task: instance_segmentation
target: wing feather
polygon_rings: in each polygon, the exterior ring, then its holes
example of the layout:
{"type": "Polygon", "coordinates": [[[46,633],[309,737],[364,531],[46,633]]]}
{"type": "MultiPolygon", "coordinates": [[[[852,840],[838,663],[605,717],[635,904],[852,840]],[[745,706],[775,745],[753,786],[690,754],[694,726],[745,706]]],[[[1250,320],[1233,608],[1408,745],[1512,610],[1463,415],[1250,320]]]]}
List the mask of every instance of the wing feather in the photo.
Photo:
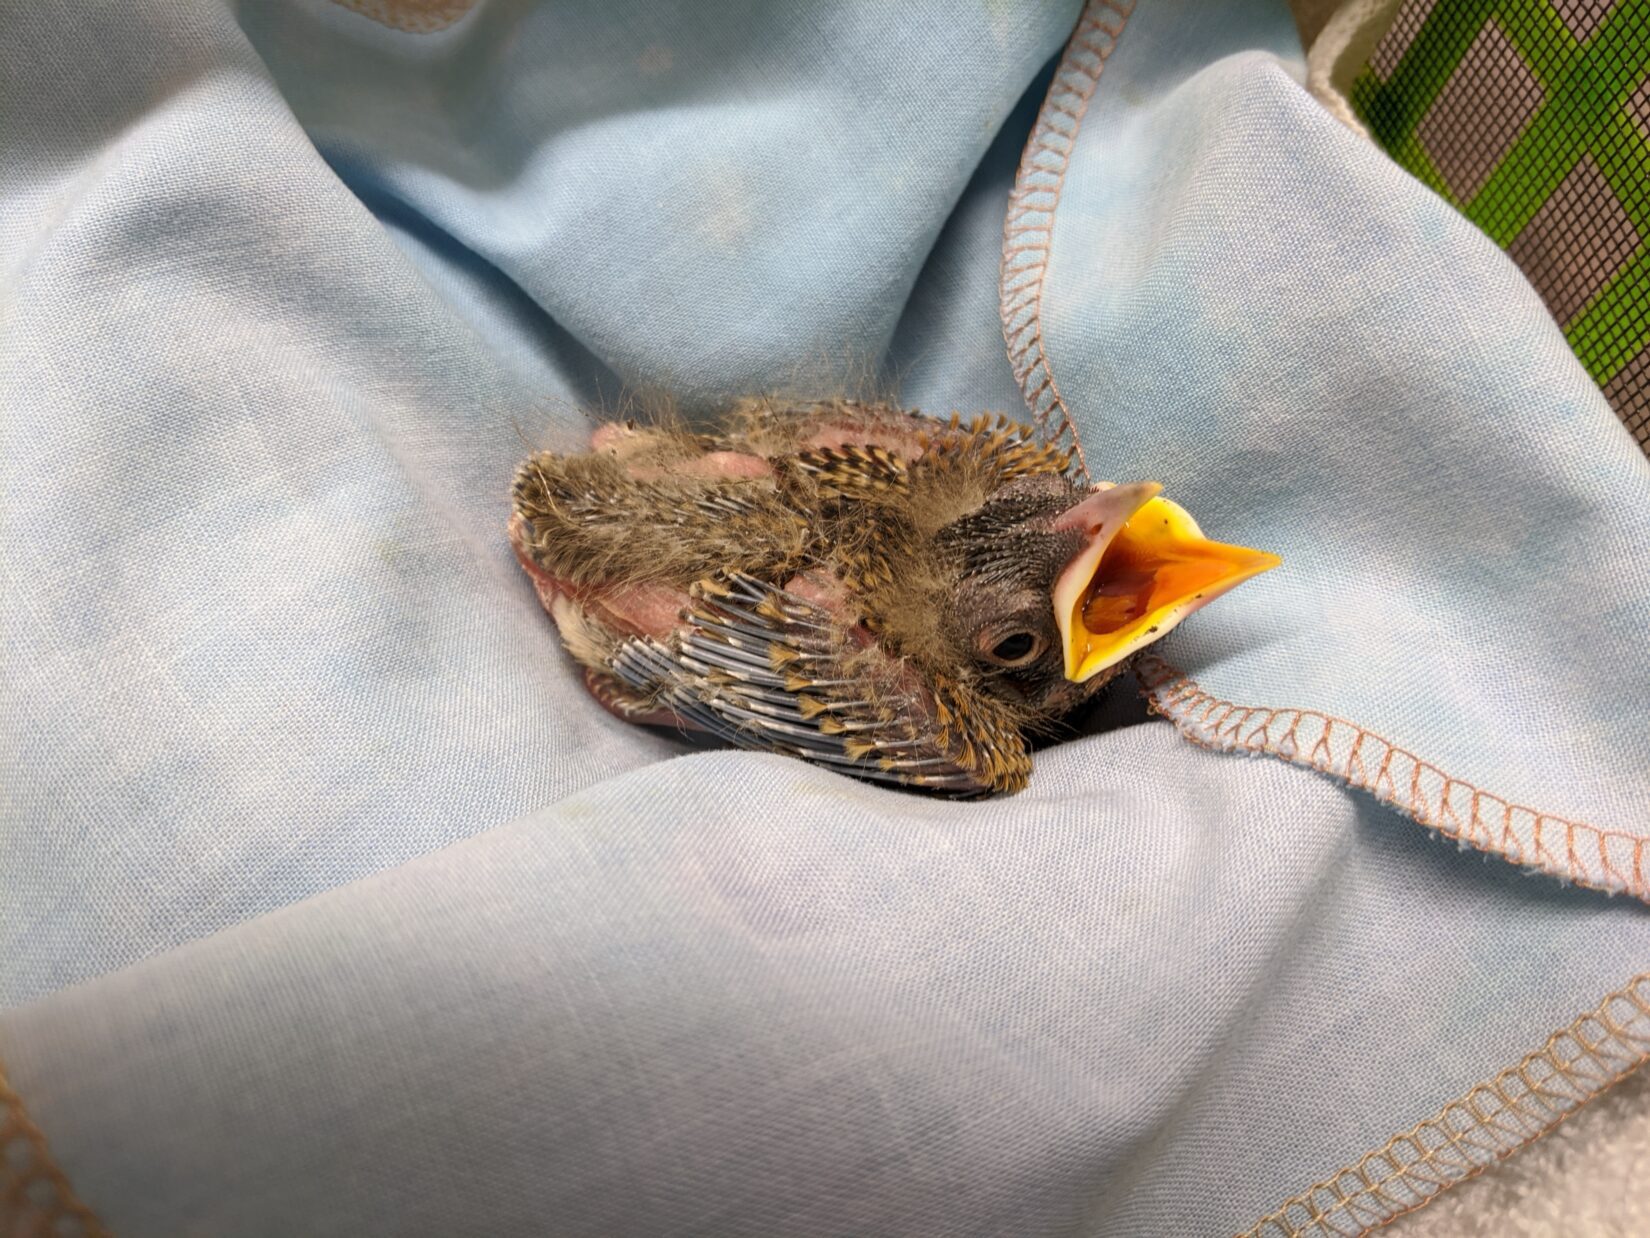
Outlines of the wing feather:
{"type": "Polygon", "coordinates": [[[825,609],[772,583],[736,572],[701,582],[682,628],[667,638],[615,635],[603,669],[633,713],[663,711],[734,746],[798,757],[868,781],[966,797],[1019,787],[1030,764],[1019,734],[1006,720],[997,725],[983,702],[960,703],[955,686],[944,690],[942,702],[926,687],[926,708],[911,709],[909,673],[874,649],[856,649],[825,609]],[[904,692],[900,709],[888,703],[894,691],[904,692]],[[842,651],[853,648],[852,667],[842,651]]]}

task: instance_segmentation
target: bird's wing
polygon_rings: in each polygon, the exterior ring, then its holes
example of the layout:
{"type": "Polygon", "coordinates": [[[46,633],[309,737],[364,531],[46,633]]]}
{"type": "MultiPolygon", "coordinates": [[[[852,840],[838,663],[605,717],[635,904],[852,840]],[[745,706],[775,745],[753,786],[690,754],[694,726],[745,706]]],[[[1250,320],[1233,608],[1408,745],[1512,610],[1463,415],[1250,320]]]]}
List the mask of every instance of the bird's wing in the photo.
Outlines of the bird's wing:
{"type": "Polygon", "coordinates": [[[981,415],[965,422],[955,413],[948,421],[933,420],[911,435],[911,448],[904,454],[874,441],[846,441],[802,448],[793,459],[794,468],[810,478],[826,494],[878,503],[915,486],[929,489],[955,485],[960,478],[972,477],[992,490],[1019,477],[1041,474],[1070,475],[1075,467],[1074,453],[1039,441],[1035,428],[998,416],[981,415]]]}
{"type": "Polygon", "coordinates": [[[740,747],[800,757],[862,779],[964,797],[1019,789],[1031,768],[1023,740],[1010,719],[997,717],[988,698],[977,698],[949,685],[911,684],[909,674],[871,645],[847,652],[842,631],[828,611],[771,583],[738,572],[700,583],[683,626],[667,638],[628,636],[611,646],[603,667],[630,697],[740,747]]]}
{"type": "Polygon", "coordinates": [[[1041,440],[1038,429],[1000,415],[982,414],[966,421],[954,412],[948,420],[933,422],[933,429],[925,435],[925,452],[911,468],[915,476],[938,478],[964,469],[988,475],[998,486],[1019,477],[1037,474],[1071,474],[1077,464],[1073,451],[1041,440]]]}
{"type": "Polygon", "coordinates": [[[720,564],[735,562],[755,570],[778,574],[801,563],[812,534],[808,520],[779,492],[763,461],[742,457],[761,474],[723,473],[719,469],[732,463],[713,456],[685,457],[668,470],[653,461],[646,475],[635,475],[634,460],[607,450],[576,455],[536,452],[518,469],[512,492],[513,510],[520,523],[513,537],[520,555],[551,577],[581,587],[605,588],[638,583],[660,583],[680,588],[720,564]],[[709,461],[709,470],[695,473],[689,465],[709,461]]]}

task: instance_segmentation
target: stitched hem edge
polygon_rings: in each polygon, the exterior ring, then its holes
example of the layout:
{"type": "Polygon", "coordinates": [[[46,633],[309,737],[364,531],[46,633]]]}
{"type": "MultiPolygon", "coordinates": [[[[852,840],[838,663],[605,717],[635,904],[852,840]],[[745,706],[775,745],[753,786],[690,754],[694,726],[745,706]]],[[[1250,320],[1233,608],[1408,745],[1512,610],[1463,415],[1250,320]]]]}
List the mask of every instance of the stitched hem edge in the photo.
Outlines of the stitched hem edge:
{"type": "Polygon", "coordinates": [[[1554,1129],[1565,1119],[1650,1060],[1650,973],[1643,973],[1549,1039],[1543,1047],[1443,1107],[1438,1113],[1286,1202],[1239,1238],[1352,1238],[1420,1208],[1448,1188],[1473,1177],[1554,1129]]]}
{"type": "MultiPolygon", "coordinates": [[[[1525,1147],[1650,1059],[1650,973],[1643,974],[1550,1038],[1545,1046],[1367,1155],[1284,1202],[1238,1238],[1351,1238],[1386,1224],[1525,1147]]],[[[1568,821],[1487,794],[1351,722],[1313,711],[1246,707],[1215,698],[1155,653],[1137,659],[1136,673],[1149,704],[1192,742],[1221,751],[1263,753],[1328,774],[1406,812],[1420,823],[1470,846],[1586,886],[1650,900],[1644,838],[1568,821]]],[[[1040,313],[1056,208],[1083,117],[1104,65],[1134,7],[1134,0],[1089,0],[1062,58],[1020,163],[1005,222],[999,305],[1009,358],[1030,410],[1058,445],[1068,437],[1083,476],[1089,479],[1080,442],[1046,355],[1040,313]]]]}
{"type": "Polygon", "coordinates": [[[999,281],[1000,308],[1004,337],[1013,373],[1038,424],[1055,445],[1072,449],[1081,478],[1090,480],[1081,444],[1050,367],[1043,343],[1041,320],[1042,295],[1052,239],[1054,217],[1070,158],[1088,105],[1106,63],[1134,7],[1135,0],[1089,0],[1065,49],[1020,160],[1005,219],[999,281]]]}
{"type": "Polygon", "coordinates": [[[1355,114],[1346,96],[1351,74],[1345,68],[1351,63],[1353,73],[1370,57],[1380,39],[1390,27],[1403,0],[1343,0],[1306,53],[1306,89],[1333,116],[1350,130],[1367,140],[1369,136],[1367,129],[1355,114]]]}
{"type": "Polygon", "coordinates": [[[444,30],[461,19],[477,4],[479,0],[332,0],[337,4],[387,27],[408,33],[427,34],[444,30]]]}
{"type": "Polygon", "coordinates": [[[51,1154],[45,1136],[29,1116],[21,1098],[11,1088],[4,1069],[0,1063],[0,1233],[11,1235],[37,1234],[81,1238],[110,1238],[110,1232],[91,1210],[81,1202],[51,1154]]]}
{"type": "MultiPolygon", "coordinates": [[[[1579,885],[1650,901],[1650,838],[1599,828],[1512,803],[1452,777],[1408,751],[1348,721],[1309,710],[1249,708],[1213,698],[1157,655],[1147,654],[1136,665],[1152,708],[1175,722],[1184,737],[1213,749],[1264,753],[1328,773],[1401,809],[1422,825],[1476,849],[1579,885]]],[[[1080,440],[1048,359],[1041,315],[1056,210],[1084,115],[1136,0],[1089,0],[1066,47],[1021,158],[1004,223],[999,285],[1001,321],[1012,369],[1035,421],[1058,447],[1071,446],[1078,471],[1086,482],[1089,475],[1080,440]]],[[[1355,0],[1346,10],[1364,21],[1377,0],[1355,0]]]]}
{"type": "Polygon", "coordinates": [[[1650,903],[1650,838],[1602,829],[1515,804],[1453,777],[1390,741],[1348,721],[1309,710],[1252,708],[1215,698],[1157,654],[1145,654],[1135,668],[1151,709],[1171,720],[1187,740],[1219,751],[1263,753],[1325,773],[1400,809],[1422,825],[1467,846],[1576,884],[1610,893],[1625,893],[1650,903]]]}

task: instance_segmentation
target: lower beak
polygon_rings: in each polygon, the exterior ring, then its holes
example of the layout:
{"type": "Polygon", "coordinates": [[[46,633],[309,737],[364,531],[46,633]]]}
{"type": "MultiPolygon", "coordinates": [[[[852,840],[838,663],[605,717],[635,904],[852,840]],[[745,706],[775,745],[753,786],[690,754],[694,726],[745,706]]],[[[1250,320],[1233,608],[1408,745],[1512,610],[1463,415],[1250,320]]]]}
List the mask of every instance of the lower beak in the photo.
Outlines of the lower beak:
{"type": "Polygon", "coordinates": [[[1082,683],[1164,636],[1191,613],[1248,578],[1281,564],[1281,558],[1270,553],[1206,540],[1191,515],[1161,494],[1157,482],[1101,487],[1056,520],[1056,529],[1082,528],[1085,543],[1056,579],[1053,595],[1056,620],[1064,646],[1066,679],[1082,683]]]}

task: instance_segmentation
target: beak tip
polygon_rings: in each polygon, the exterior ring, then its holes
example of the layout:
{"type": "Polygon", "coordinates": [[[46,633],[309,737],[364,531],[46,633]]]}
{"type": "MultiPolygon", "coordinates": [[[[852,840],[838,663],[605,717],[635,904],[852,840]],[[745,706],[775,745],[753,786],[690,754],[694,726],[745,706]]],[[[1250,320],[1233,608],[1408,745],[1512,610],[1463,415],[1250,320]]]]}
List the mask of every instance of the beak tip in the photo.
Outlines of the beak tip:
{"type": "Polygon", "coordinates": [[[1163,484],[1155,481],[1141,481],[1114,488],[1121,493],[1127,495],[1136,503],[1136,509],[1160,495],[1164,490],[1163,484]]]}

